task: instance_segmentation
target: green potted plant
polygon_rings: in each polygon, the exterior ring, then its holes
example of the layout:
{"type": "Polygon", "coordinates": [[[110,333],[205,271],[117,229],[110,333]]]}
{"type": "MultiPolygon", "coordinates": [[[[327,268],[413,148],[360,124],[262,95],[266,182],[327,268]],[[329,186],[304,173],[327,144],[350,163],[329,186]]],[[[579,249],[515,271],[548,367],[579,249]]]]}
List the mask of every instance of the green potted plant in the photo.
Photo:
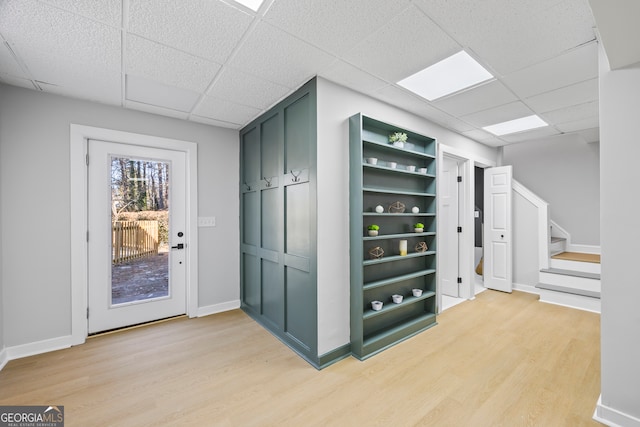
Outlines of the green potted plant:
{"type": "Polygon", "coordinates": [[[424,224],[422,223],[418,223],[414,224],[414,232],[418,233],[422,233],[424,229],[424,224]]]}
{"type": "Polygon", "coordinates": [[[378,235],[378,231],[380,228],[378,225],[374,224],[368,226],[368,234],[373,237],[378,235]]]}
{"type": "Polygon", "coordinates": [[[390,142],[396,147],[402,148],[404,147],[404,143],[406,142],[408,138],[406,133],[400,132],[395,132],[389,135],[389,142],[390,142]]]}

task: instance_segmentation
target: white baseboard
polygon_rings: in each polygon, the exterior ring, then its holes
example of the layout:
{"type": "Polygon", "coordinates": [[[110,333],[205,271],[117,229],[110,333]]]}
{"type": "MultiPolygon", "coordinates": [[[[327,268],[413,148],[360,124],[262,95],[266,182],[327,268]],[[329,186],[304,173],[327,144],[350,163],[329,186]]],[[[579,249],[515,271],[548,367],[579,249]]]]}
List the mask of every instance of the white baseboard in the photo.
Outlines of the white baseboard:
{"type": "Polygon", "coordinates": [[[3,348],[0,352],[0,372],[8,362],[9,360],[6,348],[3,348]]]}
{"type": "Polygon", "coordinates": [[[593,298],[589,297],[544,289],[539,288],[540,302],[552,304],[596,313],[601,314],[601,300],[597,298],[593,298]]]}
{"type": "Polygon", "coordinates": [[[197,317],[201,317],[218,313],[232,310],[240,308],[241,305],[240,300],[231,301],[202,307],[199,307],[197,313],[197,317]]]}
{"type": "Polygon", "coordinates": [[[535,286],[523,284],[515,283],[513,283],[512,286],[513,290],[515,290],[533,294],[539,295],[539,290],[535,286]]]}
{"type": "Polygon", "coordinates": [[[601,395],[598,400],[594,414],[593,419],[601,423],[611,427],[640,427],[640,419],[606,406],[601,403],[601,395]]]}
{"type": "Polygon", "coordinates": [[[601,248],[600,246],[592,245],[586,245],[580,244],[570,243],[567,248],[566,251],[571,252],[575,252],[593,254],[601,254],[601,248]]]}
{"type": "Polygon", "coordinates": [[[71,347],[72,339],[72,335],[61,337],[30,343],[20,345],[6,348],[5,350],[7,354],[8,360],[12,360],[62,349],[71,347]]]}

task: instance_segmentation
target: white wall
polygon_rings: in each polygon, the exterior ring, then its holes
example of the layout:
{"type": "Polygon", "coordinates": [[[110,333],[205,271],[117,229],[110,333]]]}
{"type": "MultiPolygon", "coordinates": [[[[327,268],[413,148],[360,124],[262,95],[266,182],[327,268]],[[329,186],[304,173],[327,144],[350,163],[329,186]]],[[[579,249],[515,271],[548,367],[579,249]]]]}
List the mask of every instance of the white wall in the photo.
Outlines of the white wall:
{"type": "Polygon", "coordinates": [[[640,209],[636,187],[640,180],[638,135],[640,135],[640,64],[620,70],[610,71],[601,51],[600,89],[601,181],[601,234],[602,263],[601,366],[601,414],[611,418],[615,416],[617,411],[628,416],[624,423],[618,422],[622,426],[640,426],[640,311],[638,304],[640,297],[638,266],[638,243],[640,239],[640,228],[638,224],[638,213],[640,209]]]}
{"type": "Polygon", "coordinates": [[[513,191],[513,209],[512,213],[513,223],[513,280],[514,284],[533,286],[538,285],[538,275],[540,268],[539,263],[538,212],[538,208],[516,191],[513,191]]]}
{"type": "Polygon", "coordinates": [[[318,264],[318,334],[320,355],[349,342],[349,320],[350,295],[349,272],[349,165],[348,144],[349,140],[348,117],[360,113],[435,138],[439,142],[469,153],[480,158],[495,159],[495,150],[480,144],[406,111],[320,78],[318,82],[318,264]]]}
{"type": "Polygon", "coordinates": [[[2,267],[1,280],[4,344],[9,347],[65,336],[71,334],[70,267],[70,198],[69,131],[71,123],[184,140],[198,143],[199,216],[216,216],[217,228],[199,230],[199,306],[204,307],[239,300],[239,279],[238,142],[237,131],[188,122],[9,86],[0,85],[0,231],[2,238],[2,267]]]}
{"type": "Polygon", "coordinates": [[[550,218],[571,234],[572,243],[598,246],[600,242],[600,188],[599,143],[585,143],[576,136],[564,136],[541,141],[522,143],[505,146],[503,150],[504,155],[503,162],[507,165],[513,165],[513,177],[550,204],[550,218]]]}

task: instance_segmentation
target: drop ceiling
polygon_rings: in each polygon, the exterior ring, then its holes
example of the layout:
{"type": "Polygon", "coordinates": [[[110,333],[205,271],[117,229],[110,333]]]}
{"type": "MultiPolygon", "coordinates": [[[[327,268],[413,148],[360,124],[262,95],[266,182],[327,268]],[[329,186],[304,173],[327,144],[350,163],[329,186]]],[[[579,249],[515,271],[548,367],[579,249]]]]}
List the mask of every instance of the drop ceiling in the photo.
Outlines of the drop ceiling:
{"type": "Polygon", "coordinates": [[[230,0],[0,0],[0,79],[2,83],[219,126],[239,129],[315,75],[412,112],[491,147],[574,133],[586,142],[598,141],[598,61],[594,19],[587,0],[326,0],[266,0],[256,12],[230,0]],[[467,90],[430,102],[400,87],[397,82],[463,49],[497,78],[467,90]],[[498,137],[485,131],[481,127],[536,114],[550,124],[542,129],[498,137]]]}

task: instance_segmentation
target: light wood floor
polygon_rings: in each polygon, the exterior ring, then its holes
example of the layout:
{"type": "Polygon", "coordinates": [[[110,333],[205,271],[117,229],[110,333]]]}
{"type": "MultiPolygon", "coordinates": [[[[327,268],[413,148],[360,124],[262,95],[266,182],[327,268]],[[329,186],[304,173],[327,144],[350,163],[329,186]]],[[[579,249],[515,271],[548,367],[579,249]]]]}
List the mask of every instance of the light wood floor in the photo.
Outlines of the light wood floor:
{"type": "Polygon", "coordinates": [[[239,310],[197,319],[182,319],[95,338],[81,346],[9,362],[0,373],[0,405],[65,405],[66,426],[365,426],[569,426],[600,425],[591,419],[600,390],[599,318],[597,314],[540,303],[535,295],[516,292],[510,295],[486,290],[476,300],[459,304],[439,316],[438,325],[364,362],[349,358],[318,372],[239,310]]]}
{"type": "Polygon", "coordinates": [[[584,262],[597,263],[599,264],[601,261],[601,256],[598,254],[593,254],[574,252],[564,252],[557,254],[550,258],[563,260],[584,262]]]}

